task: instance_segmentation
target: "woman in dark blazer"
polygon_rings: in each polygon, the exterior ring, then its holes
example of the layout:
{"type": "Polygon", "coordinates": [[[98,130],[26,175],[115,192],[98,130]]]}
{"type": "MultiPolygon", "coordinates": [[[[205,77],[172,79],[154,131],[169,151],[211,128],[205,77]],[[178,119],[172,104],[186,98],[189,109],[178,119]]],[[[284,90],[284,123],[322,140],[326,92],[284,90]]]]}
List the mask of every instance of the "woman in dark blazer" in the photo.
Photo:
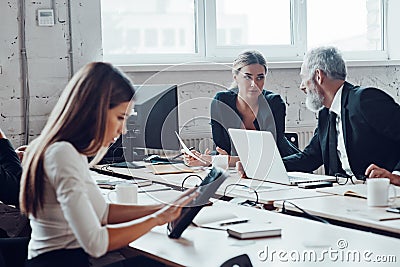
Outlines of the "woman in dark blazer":
{"type": "MultiPolygon", "coordinates": [[[[231,89],[217,93],[211,104],[211,121],[213,140],[217,148],[217,153],[230,155],[229,165],[233,166],[238,161],[238,157],[227,130],[230,128],[239,128],[251,130],[255,130],[270,131],[273,135],[277,144],[280,153],[282,157],[290,155],[300,151],[286,139],[284,134],[285,128],[286,105],[278,94],[263,89],[268,69],[266,61],[263,55],[257,51],[245,51],[238,56],[234,61],[232,70],[233,78],[231,89]]],[[[186,163],[191,166],[202,165],[200,161],[186,155],[185,159],[186,163]]],[[[211,162],[211,157],[195,152],[207,162],[211,162]]]]}

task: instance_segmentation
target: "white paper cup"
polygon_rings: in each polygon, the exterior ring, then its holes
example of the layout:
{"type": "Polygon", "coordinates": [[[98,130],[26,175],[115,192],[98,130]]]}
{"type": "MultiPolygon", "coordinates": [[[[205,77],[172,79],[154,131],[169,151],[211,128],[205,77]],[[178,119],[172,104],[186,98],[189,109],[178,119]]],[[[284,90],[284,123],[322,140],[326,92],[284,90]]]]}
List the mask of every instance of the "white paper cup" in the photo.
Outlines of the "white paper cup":
{"type": "Polygon", "coordinates": [[[137,202],[138,190],[138,186],[134,184],[118,184],[115,186],[115,190],[108,192],[107,196],[108,196],[109,201],[112,202],[120,204],[136,204],[137,202]],[[110,195],[114,194],[117,196],[113,199],[111,199],[110,195]]]}
{"type": "Polygon", "coordinates": [[[224,169],[228,169],[229,165],[229,156],[227,155],[214,155],[216,156],[212,156],[212,166],[214,167],[218,167],[224,169]]]}
{"type": "Polygon", "coordinates": [[[388,206],[390,202],[395,200],[396,196],[396,192],[394,187],[390,184],[390,180],[387,178],[375,178],[371,179],[367,179],[367,200],[368,206],[374,207],[375,206],[388,206]],[[392,187],[395,196],[389,197],[389,188],[392,187]]]}

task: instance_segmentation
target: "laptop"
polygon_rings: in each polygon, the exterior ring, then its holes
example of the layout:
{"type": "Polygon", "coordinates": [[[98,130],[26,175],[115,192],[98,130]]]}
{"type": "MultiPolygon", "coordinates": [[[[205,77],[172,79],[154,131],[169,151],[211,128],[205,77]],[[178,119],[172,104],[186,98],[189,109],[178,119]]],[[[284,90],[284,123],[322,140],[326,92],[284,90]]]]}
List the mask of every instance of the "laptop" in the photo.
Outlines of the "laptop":
{"type": "Polygon", "coordinates": [[[287,172],[284,165],[273,136],[269,131],[261,131],[238,129],[228,129],[229,134],[237,152],[247,176],[248,177],[253,179],[289,185],[297,185],[301,183],[324,181],[329,181],[333,182],[337,179],[332,176],[314,174],[297,172],[287,172]]]}

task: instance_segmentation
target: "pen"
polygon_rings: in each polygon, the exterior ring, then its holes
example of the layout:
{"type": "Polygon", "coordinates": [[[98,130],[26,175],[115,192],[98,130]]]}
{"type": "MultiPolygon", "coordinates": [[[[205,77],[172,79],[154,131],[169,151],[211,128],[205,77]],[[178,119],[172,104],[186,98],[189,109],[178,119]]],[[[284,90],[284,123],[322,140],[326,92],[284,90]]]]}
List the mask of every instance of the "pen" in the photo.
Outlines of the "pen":
{"type": "Polygon", "coordinates": [[[163,191],[172,190],[172,188],[168,187],[159,189],[155,189],[141,190],[137,192],[139,193],[143,193],[154,192],[163,191]]]}
{"type": "Polygon", "coordinates": [[[244,223],[246,223],[250,220],[246,219],[243,219],[245,220],[241,220],[229,222],[221,223],[220,226],[225,226],[237,224],[244,223]]]}
{"type": "MultiPolygon", "coordinates": [[[[173,159],[175,159],[185,154],[183,153],[181,153],[177,155],[172,158],[173,159]]],[[[195,147],[190,147],[187,149],[191,150],[195,149],[195,147]]]]}

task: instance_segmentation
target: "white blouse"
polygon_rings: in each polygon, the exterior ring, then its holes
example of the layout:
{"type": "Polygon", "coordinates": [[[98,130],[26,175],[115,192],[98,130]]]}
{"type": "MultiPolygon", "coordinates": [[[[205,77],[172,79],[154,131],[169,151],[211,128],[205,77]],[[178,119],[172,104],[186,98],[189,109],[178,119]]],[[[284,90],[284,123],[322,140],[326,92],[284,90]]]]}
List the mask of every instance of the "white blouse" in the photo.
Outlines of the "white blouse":
{"type": "Polygon", "coordinates": [[[105,226],[108,215],[108,205],[102,195],[99,188],[90,175],[87,157],[82,155],[69,142],[58,142],[53,144],[46,150],[44,160],[44,168],[46,175],[44,178],[44,201],[43,208],[38,212],[37,217],[30,216],[30,222],[32,229],[31,239],[28,250],[28,260],[43,253],[60,249],[66,249],[83,248],[85,252],[94,257],[99,257],[105,254],[107,251],[109,239],[107,230],[105,226]]]}

